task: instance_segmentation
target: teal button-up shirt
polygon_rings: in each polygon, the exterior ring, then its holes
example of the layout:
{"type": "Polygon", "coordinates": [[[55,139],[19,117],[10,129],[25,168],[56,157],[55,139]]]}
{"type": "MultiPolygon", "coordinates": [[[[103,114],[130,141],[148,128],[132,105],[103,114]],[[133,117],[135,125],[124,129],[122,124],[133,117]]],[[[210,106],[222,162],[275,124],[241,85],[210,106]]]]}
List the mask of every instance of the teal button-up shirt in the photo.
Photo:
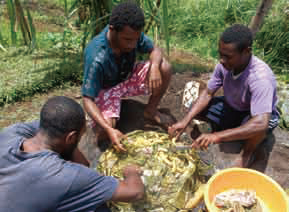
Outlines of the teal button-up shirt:
{"type": "Polygon", "coordinates": [[[115,59],[114,55],[107,39],[108,25],[100,34],[93,38],[87,46],[84,53],[84,76],[82,88],[82,95],[85,96],[93,97],[93,98],[97,97],[100,90],[106,88],[110,88],[127,79],[132,71],[134,64],[136,60],[136,53],[150,53],[153,48],[153,42],[146,36],[142,33],[136,47],[133,51],[121,55],[120,65],[117,65],[115,59]]]}

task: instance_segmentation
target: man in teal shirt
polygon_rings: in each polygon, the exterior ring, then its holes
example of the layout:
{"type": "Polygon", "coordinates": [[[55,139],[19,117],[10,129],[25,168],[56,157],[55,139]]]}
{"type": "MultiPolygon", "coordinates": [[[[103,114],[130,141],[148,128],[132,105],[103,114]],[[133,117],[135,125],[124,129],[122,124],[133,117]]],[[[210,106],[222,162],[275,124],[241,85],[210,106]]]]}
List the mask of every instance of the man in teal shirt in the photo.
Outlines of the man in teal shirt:
{"type": "Polygon", "coordinates": [[[166,117],[157,110],[158,105],[169,84],[171,76],[171,69],[170,65],[163,57],[162,53],[159,48],[155,47],[150,39],[142,32],[144,25],[144,15],[142,10],[136,5],[132,3],[122,3],[113,9],[108,26],[87,45],[85,52],[84,79],[82,89],[83,100],[85,109],[93,121],[95,126],[100,126],[95,130],[98,141],[101,135],[107,136],[117,150],[125,150],[119,140],[124,136],[119,130],[115,129],[116,121],[118,120],[120,112],[121,98],[125,97],[143,95],[150,95],[149,101],[145,109],[144,114],[145,118],[149,119],[161,125],[168,124],[168,120],[164,121],[166,117]],[[135,63],[137,53],[145,53],[149,54],[150,60],[145,62],[135,63]]]}

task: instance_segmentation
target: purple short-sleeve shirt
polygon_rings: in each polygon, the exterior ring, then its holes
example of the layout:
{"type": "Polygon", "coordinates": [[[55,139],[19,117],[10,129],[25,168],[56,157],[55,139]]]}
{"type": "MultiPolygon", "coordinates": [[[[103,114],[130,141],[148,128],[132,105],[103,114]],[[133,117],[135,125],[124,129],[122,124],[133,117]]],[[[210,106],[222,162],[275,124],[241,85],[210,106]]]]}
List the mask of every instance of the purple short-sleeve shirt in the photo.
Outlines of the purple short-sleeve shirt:
{"type": "Polygon", "coordinates": [[[276,108],[277,100],[276,89],[277,85],[275,77],[272,71],[268,65],[264,62],[255,56],[252,56],[250,62],[246,68],[238,77],[234,79],[232,75],[232,72],[224,68],[225,67],[221,64],[216,65],[215,69],[212,76],[208,83],[208,89],[214,92],[223,85],[224,94],[226,102],[232,107],[237,110],[242,111],[250,111],[252,116],[254,116],[265,113],[271,113],[274,111],[278,113],[276,108]]]}

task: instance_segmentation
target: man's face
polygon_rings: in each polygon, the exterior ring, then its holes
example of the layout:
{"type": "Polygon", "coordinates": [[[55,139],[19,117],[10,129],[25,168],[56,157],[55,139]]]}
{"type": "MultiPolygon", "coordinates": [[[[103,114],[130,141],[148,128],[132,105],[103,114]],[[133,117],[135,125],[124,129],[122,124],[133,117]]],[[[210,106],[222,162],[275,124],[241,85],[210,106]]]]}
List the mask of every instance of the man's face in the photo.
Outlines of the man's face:
{"type": "Polygon", "coordinates": [[[134,49],[135,49],[138,41],[141,35],[141,30],[137,31],[133,30],[131,27],[127,26],[126,26],[121,30],[123,31],[116,32],[116,38],[117,46],[121,52],[125,53],[130,52],[134,49]]]}
{"type": "Polygon", "coordinates": [[[224,43],[224,42],[220,40],[219,43],[219,52],[220,62],[226,69],[235,73],[238,73],[242,71],[246,66],[248,61],[248,57],[250,57],[250,50],[251,49],[247,48],[240,52],[237,48],[235,43],[224,43]]]}

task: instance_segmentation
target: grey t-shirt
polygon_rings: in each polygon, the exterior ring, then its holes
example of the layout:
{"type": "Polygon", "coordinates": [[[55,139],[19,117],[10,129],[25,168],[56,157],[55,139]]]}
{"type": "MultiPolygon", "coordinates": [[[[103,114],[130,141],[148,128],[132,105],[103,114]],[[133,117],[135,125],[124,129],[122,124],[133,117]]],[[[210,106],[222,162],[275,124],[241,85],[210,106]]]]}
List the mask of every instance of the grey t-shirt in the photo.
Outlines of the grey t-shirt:
{"type": "Polygon", "coordinates": [[[31,123],[20,123],[9,127],[0,132],[0,205],[1,211],[18,212],[61,212],[99,212],[110,211],[104,206],[105,202],[111,198],[118,185],[118,181],[114,177],[102,176],[93,170],[82,165],[63,160],[58,154],[50,150],[46,150],[34,153],[27,153],[20,150],[21,145],[24,140],[33,136],[37,132],[39,125],[38,121],[31,123]]]}

